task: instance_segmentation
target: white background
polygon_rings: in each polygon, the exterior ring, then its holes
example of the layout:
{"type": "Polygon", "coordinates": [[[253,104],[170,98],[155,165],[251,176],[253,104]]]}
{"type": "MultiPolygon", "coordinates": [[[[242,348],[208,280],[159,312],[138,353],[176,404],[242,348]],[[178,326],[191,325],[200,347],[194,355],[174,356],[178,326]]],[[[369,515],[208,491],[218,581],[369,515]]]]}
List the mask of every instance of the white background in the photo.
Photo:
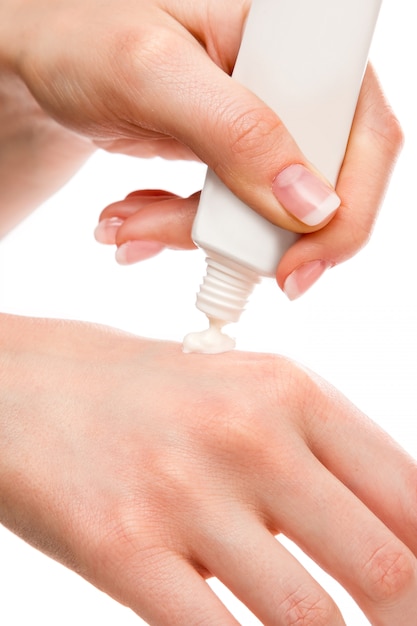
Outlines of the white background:
{"type": "MultiPolygon", "coordinates": [[[[239,325],[234,329],[239,349],[285,353],[329,379],[417,458],[417,438],[414,424],[417,416],[416,247],[417,104],[416,75],[417,51],[412,0],[385,0],[370,55],[405,132],[406,142],[370,244],[351,261],[328,272],[306,296],[290,304],[272,281],[264,281],[257,289],[239,325]]],[[[111,248],[98,245],[91,236],[101,209],[109,202],[120,199],[135,188],[160,187],[185,195],[200,188],[204,175],[203,166],[180,163],[167,165],[159,160],[148,162],[98,152],[73,180],[0,244],[0,307],[3,311],[32,315],[85,319],[113,325],[145,336],[181,340],[186,332],[204,327],[205,322],[194,306],[195,293],[205,269],[201,252],[168,252],[134,267],[118,267],[111,248]]],[[[114,624],[125,626],[142,623],[140,619],[73,574],[0,528],[0,623],[6,626],[114,624]]],[[[369,623],[339,586],[301,555],[304,562],[339,602],[348,625],[361,626],[369,623]]],[[[245,626],[259,623],[223,590],[215,587],[245,626]]]]}

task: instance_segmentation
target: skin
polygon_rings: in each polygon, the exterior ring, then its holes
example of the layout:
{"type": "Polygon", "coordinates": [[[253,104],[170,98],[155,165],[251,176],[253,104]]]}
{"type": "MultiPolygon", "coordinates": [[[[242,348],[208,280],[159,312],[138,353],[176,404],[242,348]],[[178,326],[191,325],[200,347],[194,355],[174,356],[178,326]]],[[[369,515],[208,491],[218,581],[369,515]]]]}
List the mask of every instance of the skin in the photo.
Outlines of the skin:
{"type": "MultiPolygon", "coordinates": [[[[216,356],[184,355],[177,344],[147,340],[90,324],[0,315],[0,521],[28,542],[63,563],[155,626],[235,625],[235,621],[204,581],[211,576],[219,577],[266,625],[340,625],[344,622],[333,600],[273,536],[287,535],[350,592],[374,626],[414,626],[417,609],[416,463],[351,403],[321,379],[286,358],[234,352],[216,356]]],[[[281,167],[304,159],[276,116],[230,77],[249,3],[232,1],[171,2],[4,0],[0,6],[0,233],[5,233],[69,178],[98,146],[142,157],[198,158],[209,164],[251,206],[280,225],[303,230],[271,196],[271,181],[281,167]],[[224,115],[212,118],[213,97],[224,115]],[[178,81],[187,86],[186,97],[179,98],[178,81]]],[[[372,71],[368,68],[338,189],[344,203],[334,219],[317,232],[304,235],[281,262],[277,281],[318,250],[337,263],[351,255],[367,240],[403,138],[372,71]]],[[[134,193],[125,203],[106,209],[102,217],[122,217],[117,244],[139,237],[179,247],[190,247],[189,227],[198,196],[184,200],[160,190],[134,193]]]]}

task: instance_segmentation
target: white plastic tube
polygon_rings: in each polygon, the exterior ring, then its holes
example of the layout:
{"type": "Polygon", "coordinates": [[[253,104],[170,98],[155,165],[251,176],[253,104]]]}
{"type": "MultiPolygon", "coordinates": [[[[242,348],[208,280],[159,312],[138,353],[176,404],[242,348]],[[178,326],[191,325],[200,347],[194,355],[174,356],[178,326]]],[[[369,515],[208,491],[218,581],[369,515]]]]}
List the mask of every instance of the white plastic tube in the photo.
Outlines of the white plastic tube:
{"type": "MultiPolygon", "coordinates": [[[[372,38],[382,0],[253,0],[233,75],[235,79],[249,88],[275,110],[307,158],[331,183],[335,184],[344,155],[372,38]]],[[[209,169],[193,228],[193,240],[207,253],[207,274],[197,297],[196,306],[206,314],[215,330],[228,323],[237,321],[255,284],[264,276],[274,276],[281,257],[298,236],[272,224],[242,202],[209,169]]],[[[204,338],[206,345],[200,345],[197,334],[187,336],[184,346],[185,351],[216,352],[231,349],[231,345],[220,341],[218,334],[212,332],[204,338]]]]}

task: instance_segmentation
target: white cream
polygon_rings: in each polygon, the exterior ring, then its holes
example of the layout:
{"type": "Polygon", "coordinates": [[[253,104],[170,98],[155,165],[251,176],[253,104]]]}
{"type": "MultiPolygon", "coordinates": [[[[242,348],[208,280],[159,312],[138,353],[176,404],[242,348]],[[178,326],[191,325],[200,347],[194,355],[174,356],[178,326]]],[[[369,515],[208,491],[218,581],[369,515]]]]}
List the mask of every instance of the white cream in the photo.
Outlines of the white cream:
{"type": "Polygon", "coordinates": [[[233,350],[235,346],[235,340],[221,331],[224,323],[219,320],[213,319],[209,319],[210,324],[208,329],[200,332],[195,332],[187,334],[183,341],[183,353],[217,354],[233,350]]]}

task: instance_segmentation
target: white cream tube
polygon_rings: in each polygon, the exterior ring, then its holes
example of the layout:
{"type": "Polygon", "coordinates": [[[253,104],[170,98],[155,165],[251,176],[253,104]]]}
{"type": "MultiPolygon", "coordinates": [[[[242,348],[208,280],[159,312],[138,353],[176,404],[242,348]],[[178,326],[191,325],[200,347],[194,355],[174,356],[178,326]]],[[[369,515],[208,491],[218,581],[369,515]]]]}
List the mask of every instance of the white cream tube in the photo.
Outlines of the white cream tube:
{"type": "MultiPolygon", "coordinates": [[[[335,184],[344,156],[373,33],[382,0],[253,0],[235,67],[233,77],[253,91],[277,113],[307,158],[331,183],[335,184]]],[[[186,352],[219,352],[231,349],[230,339],[219,331],[224,324],[237,321],[255,284],[264,276],[274,277],[280,259],[298,236],[272,224],[242,202],[209,169],[193,228],[193,240],[207,253],[207,274],[197,297],[196,306],[207,315],[211,324],[209,332],[188,334],[183,344],[186,352]]]]}

